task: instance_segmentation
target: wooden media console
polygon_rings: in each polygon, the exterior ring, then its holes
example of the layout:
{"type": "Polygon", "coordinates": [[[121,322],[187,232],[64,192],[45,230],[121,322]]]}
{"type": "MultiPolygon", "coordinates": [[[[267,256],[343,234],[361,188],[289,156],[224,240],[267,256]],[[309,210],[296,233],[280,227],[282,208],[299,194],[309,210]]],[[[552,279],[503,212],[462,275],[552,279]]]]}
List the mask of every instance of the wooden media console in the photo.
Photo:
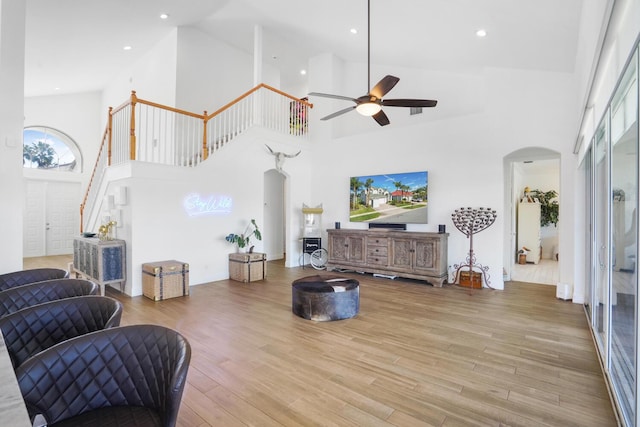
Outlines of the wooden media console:
{"type": "Polygon", "coordinates": [[[436,287],[440,287],[447,282],[448,273],[447,269],[448,233],[413,232],[377,229],[371,230],[332,229],[328,231],[328,254],[327,271],[339,269],[375,274],[387,277],[396,276],[427,281],[436,287]]]}

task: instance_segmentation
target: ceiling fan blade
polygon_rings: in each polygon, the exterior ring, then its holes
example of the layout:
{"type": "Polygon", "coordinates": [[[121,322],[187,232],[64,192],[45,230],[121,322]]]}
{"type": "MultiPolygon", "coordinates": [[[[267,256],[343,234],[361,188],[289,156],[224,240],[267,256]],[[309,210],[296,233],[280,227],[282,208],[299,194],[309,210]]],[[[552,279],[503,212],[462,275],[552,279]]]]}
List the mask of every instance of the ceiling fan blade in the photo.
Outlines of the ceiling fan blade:
{"type": "Polygon", "coordinates": [[[370,91],[370,95],[374,96],[379,99],[381,99],[398,83],[399,79],[395,76],[387,75],[374,86],[370,91]]]}
{"type": "Polygon", "coordinates": [[[381,102],[382,106],[395,107],[434,107],[438,104],[436,100],[409,99],[386,99],[381,102]]]}
{"type": "Polygon", "coordinates": [[[346,113],[356,108],[356,106],[351,106],[333,113],[320,119],[321,120],[323,121],[328,120],[346,113]]]}
{"type": "Polygon", "coordinates": [[[311,96],[315,96],[328,98],[344,100],[352,101],[357,103],[357,100],[351,97],[349,97],[338,95],[328,94],[322,93],[312,92],[307,95],[311,96]]]}
{"type": "Polygon", "coordinates": [[[390,122],[387,116],[384,112],[385,111],[380,110],[379,112],[372,116],[377,123],[381,126],[384,126],[390,124],[390,122]]]}

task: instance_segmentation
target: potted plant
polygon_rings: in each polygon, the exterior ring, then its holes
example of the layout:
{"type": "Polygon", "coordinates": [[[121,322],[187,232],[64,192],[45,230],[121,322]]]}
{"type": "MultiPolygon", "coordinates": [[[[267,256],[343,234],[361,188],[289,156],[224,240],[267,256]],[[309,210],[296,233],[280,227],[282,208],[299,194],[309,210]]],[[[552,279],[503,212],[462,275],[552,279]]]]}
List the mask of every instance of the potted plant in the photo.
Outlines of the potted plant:
{"type": "Polygon", "coordinates": [[[552,190],[545,192],[535,189],[530,192],[531,197],[538,200],[541,205],[541,228],[552,224],[556,227],[559,219],[559,205],[557,199],[558,193],[554,190],[552,190]]]}
{"type": "Polygon", "coordinates": [[[251,237],[255,237],[259,242],[262,238],[261,233],[256,223],[255,219],[251,219],[244,232],[241,234],[229,233],[225,238],[226,241],[236,244],[239,249],[243,248],[248,247],[248,252],[252,254],[254,246],[249,246],[251,237]]]}

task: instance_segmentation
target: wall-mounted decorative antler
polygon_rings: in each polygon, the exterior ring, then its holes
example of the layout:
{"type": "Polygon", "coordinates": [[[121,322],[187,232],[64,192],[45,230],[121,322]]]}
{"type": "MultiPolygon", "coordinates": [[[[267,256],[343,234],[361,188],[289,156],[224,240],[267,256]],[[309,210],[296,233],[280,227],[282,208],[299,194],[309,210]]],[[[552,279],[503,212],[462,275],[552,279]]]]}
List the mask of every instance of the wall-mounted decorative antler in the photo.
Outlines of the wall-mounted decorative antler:
{"type": "Polygon", "coordinates": [[[297,156],[301,153],[301,150],[299,151],[295,154],[288,154],[281,152],[276,152],[271,149],[266,143],[265,145],[271,154],[275,157],[276,165],[276,169],[281,172],[283,167],[284,162],[286,158],[293,158],[297,156]]]}
{"type": "Polygon", "coordinates": [[[494,223],[497,216],[496,211],[489,208],[480,208],[462,207],[452,212],[452,221],[457,229],[470,239],[470,246],[469,253],[464,263],[453,265],[456,270],[454,278],[454,283],[458,282],[458,277],[460,270],[464,267],[468,267],[470,277],[473,281],[473,268],[476,267],[484,277],[485,283],[489,286],[489,276],[487,272],[490,267],[477,264],[475,256],[473,252],[473,235],[488,228],[494,223]]]}

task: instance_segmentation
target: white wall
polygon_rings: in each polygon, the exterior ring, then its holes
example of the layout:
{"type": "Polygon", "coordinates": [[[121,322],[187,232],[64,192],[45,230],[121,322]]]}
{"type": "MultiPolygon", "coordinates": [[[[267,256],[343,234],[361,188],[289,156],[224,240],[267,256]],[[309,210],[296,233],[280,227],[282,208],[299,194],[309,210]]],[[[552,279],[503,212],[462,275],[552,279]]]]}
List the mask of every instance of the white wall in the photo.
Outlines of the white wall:
{"type": "MultiPolygon", "coordinates": [[[[350,176],[428,169],[429,173],[429,226],[409,226],[415,231],[437,231],[437,224],[447,224],[449,233],[449,264],[464,262],[470,244],[465,236],[453,227],[450,217],[452,212],[461,206],[490,207],[498,211],[497,223],[474,237],[474,252],[479,263],[490,267],[492,286],[502,289],[503,250],[504,222],[508,213],[504,212],[504,190],[503,157],[521,148],[535,146],[560,152],[561,156],[570,159],[576,120],[575,83],[571,74],[499,69],[487,69],[476,72],[441,74],[431,84],[439,104],[432,112],[428,110],[420,117],[402,117],[403,113],[388,109],[392,124],[382,128],[369,118],[364,118],[353,112],[333,121],[317,123],[313,126],[344,127],[348,121],[356,127],[368,127],[368,132],[331,140],[315,141],[318,154],[314,163],[314,195],[325,207],[323,218],[328,224],[341,220],[343,228],[360,228],[364,226],[348,223],[348,181],[350,176]],[[461,96],[460,85],[470,88],[468,99],[461,96]],[[462,109],[458,112],[450,102],[460,102],[462,109]]],[[[400,81],[418,79],[428,73],[403,68],[400,81]]],[[[431,97],[429,91],[413,89],[411,97],[431,97]]],[[[560,232],[571,240],[574,232],[572,227],[560,232]]],[[[573,247],[563,249],[569,259],[573,259],[573,247]]],[[[573,282],[572,267],[566,273],[568,282],[573,282]]],[[[566,213],[568,218],[573,217],[573,208],[566,206],[566,213]]],[[[409,94],[401,91],[400,98],[409,94]]],[[[350,88],[358,83],[344,85],[350,88]]],[[[311,91],[319,90],[310,86],[311,91]]]]}
{"type": "MultiPolygon", "coordinates": [[[[201,114],[205,110],[209,113],[232,101],[253,87],[253,57],[192,27],[178,27],[155,45],[152,49],[121,72],[108,84],[103,93],[103,107],[105,114],[109,107],[116,107],[129,99],[132,90],[136,91],[139,98],[201,114]]],[[[267,63],[263,65],[263,82],[276,87],[280,87],[280,76],[276,68],[267,63]]]]}
{"type": "MultiPolygon", "coordinates": [[[[583,0],[583,4],[581,14],[575,67],[577,84],[578,90],[576,94],[579,105],[589,105],[590,87],[596,71],[596,66],[601,47],[604,40],[604,33],[608,24],[609,18],[613,5],[617,0],[583,0]]],[[[585,111],[581,109],[576,111],[576,114],[580,119],[585,111]]]]}
{"type": "Polygon", "coordinates": [[[267,260],[283,259],[286,250],[285,243],[285,229],[284,224],[286,223],[285,208],[286,197],[285,175],[279,172],[275,168],[265,172],[263,180],[264,184],[263,234],[264,244],[264,251],[267,255],[267,260]]]}
{"type": "MultiPolygon", "coordinates": [[[[253,80],[253,57],[196,29],[189,27],[179,27],[178,32],[176,97],[175,107],[198,113],[205,111],[211,113],[230,102],[254,87],[253,80]]],[[[276,87],[280,86],[279,74],[273,67],[264,62],[262,69],[262,82],[276,87]]]]}
{"type": "MultiPolygon", "coordinates": [[[[583,120],[580,124],[579,133],[576,139],[582,139],[582,144],[579,151],[579,161],[581,161],[589,147],[597,126],[603,115],[616,84],[623,71],[634,44],[640,33],[640,0],[616,0],[600,57],[595,59],[600,61],[594,65],[592,91],[588,91],[590,86],[585,88],[590,95],[585,104],[585,114],[583,120]]],[[[579,47],[589,42],[589,38],[580,38],[579,47]]],[[[589,29],[589,22],[582,22],[585,26],[589,29]]],[[[589,1],[594,4],[595,0],[589,1]]]]}
{"type": "MultiPolygon", "coordinates": [[[[451,224],[450,213],[459,206],[488,206],[498,210],[498,220],[491,228],[476,236],[474,249],[480,262],[489,266],[493,285],[501,288],[504,222],[503,157],[521,148],[538,146],[560,152],[562,173],[560,179],[561,211],[568,219],[575,216],[575,200],[571,194],[575,184],[577,166],[571,153],[578,125],[576,116],[579,87],[574,74],[501,69],[433,71],[373,65],[372,78],[374,82],[386,74],[400,75],[401,81],[391,94],[395,97],[422,97],[439,99],[439,106],[418,116],[409,117],[406,109],[396,108],[387,110],[393,125],[381,128],[370,118],[359,117],[354,111],[330,122],[319,122],[318,118],[345,106],[336,101],[312,99],[316,107],[312,112],[313,140],[287,171],[296,183],[285,189],[288,197],[287,248],[297,247],[300,227],[299,208],[303,202],[310,204],[324,203],[323,228],[332,227],[334,221],[341,221],[344,227],[349,226],[346,204],[349,175],[427,169],[430,173],[430,225],[412,226],[414,230],[435,231],[440,223],[447,224],[450,235],[449,264],[463,261],[468,249],[468,241],[451,224]],[[307,164],[307,169],[297,170],[298,163],[307,164]]],[[[105,91],[103,106],[113,100],[122,101],[120,94],[157,72],[159,77],[148,80],[148,93],[158,91],[157,97],[170,99],[172,88],[181,94],[203,90],[202,82],[219,71],[205,61],[201,71],[190,63],[172,66],[173,46],[197,37],[190,29],[182,31],[184,39],[180,40],[178,29],[173,37],[162,41],[147,58],[121,74],[105,91]],[[200,71],[206,77],[202,80],[186,78],[199,75],[200,71]]],[[[269,161],[255,171],[241,173],[228,162],[208,161],[211,175],[206,177],[206,188],[222,189],[212,176],[225,175],[237,176],[238,183],[224,183],[238,201],[234,224],[217,219],[203,221],[197,232],[189,228],[187,233],[189,241],[207,242],[210,228],[220,229],[220,236],[232,231],[241,231],[241,222],[257,216],[254,212],[262,212],[262,205],[256,204],[251,188],[257,183],[259,190],[264,171],[272,167],[269,161]]],[[[357,96],[364,91],[365,64],[347,63],[327,54],[310,61],[310,90],[357,96]]],[[[211,264],[200,255],[195,261],[203,271],[194,275],[194,282],[224,277],[227,269],[222,257],[215,255],[217,261],[211,264]]],[[[145,226],[164,210],[151,203],[156,209],[132,213],[131,221],[136,224],[135,233],[162,233],[161,228],[145,226]]],[[[132,248],[133,253],[142,254],[132,266],[135,273],[143,260],[157,260],[169,255],[161,244],[132,248]]],[[[569,259],[574,259],[574,228],[561,229],[561,253],[569,259]]],[[[561,281],[573,283],[575,264],[566,263],[561,270],[561,281]]],[[[238,147],[229,147],[229,155],[245,160],[247,155],[238,147]]],[[[206,109],[212,109],[208,94],[197,100],[206,109]]],[[[139,96],[149,100],[170,103],[142,93],[138,86],[139,96]]],[[[168,184],[167,189],[175,200],[180,191],[168,184]]],[[[160,187],[140,178],[152,193],[160,187]]],[[[227,52],[227,46],[220,48],[243,63],[242,54],[227,52]]],[[[178,213],[171,211],[169,222],[160,221],[154,225],[170,224],[178,213]]],[[[183,53],[192,59],[198,51],[185,49],[183,53]]],[[[287,265],[296,265],[295,256],[288,255],[287,265]]],[[[210,242],[220,253],[229,249],[210,242]]],[[[632,7],[632,16],[626,20],[637,18],[637,6],[632,7]]],[[[222,55],[216,55],[215,66],[219,65],[222,55]]],[[[191,245],[207,249],[208,243],[191,245]]],[[[233,79],[234,85],[245,78],[233,79]]],[[[232,97],[239,95],[234,88],[232,97]]]]}
{"type": "Polygon", "coordinates": [[[0,198],[2,205],[0,212],[0,234],[4,243],[0,246],[0,273],[14,271],[22,269],[22,255],[23,251],[22,232],[24,196],[22,183],[22,140],[24,103],[23,96],[24,78],[25,2],[18,2],[10,0],[0,0],[0,95],[0,155],[0,198]]]}
{"type": "Polygon", "coordinates": [[[108,107],[117,107],[126,101],[130,99],[131,91],[135,90],[138,97],[142,99],[169,106],[176,106],[177,47],[178,29],[176,29],[161,40],[148,52],[139,59],[132,62],[130,67],[122,70],[107,86],[103,91],[102,108],[104,112],[103,127],[106,122],[108,107]]]}
{"type": "Polygon", "coordinates": [[[24,126],[47,126],[63,132],[73,139],[78,145],[81,151],[83,168],[81,173],[83,186],[83,192],[91,176],[104,130],[101,126],[109,113],[101,107],[102,95],[99,91],[75,94],[24,98],[25,110],[24,126]]]}
{"type": "MultiPolygon", "coordinates": [[[[289,153],[300,148],[298,140],[292,137],[275,135],[268,131],[252,129],[235,139],[196,168],[179,168],[134,161],[128,166],[112,171],[108,179],[112,180],[106,193],[114,193],[117,187],[128,187],[128,205],[120,207],[121,213],[117,236],[127,242],[127,279],[126,292],[132,295],[141,295],[141,271],[143,263],[174,259],[188,263],[190,267],[190,284],[195,285],[228,278],[228,255],[237,249],[223,238],[230,233],[242,233],[251,219],[256,219],[264,236],[263,241],[252,240],[257,252],[266,252],[272,230],[264,220],[265,191],[264,186],[264,174],[274,168],[274,159],[265,146],[265,142],[275,150],[289,153]],[[211,198],[232,200],[230,212],[215,213],[189,216],[185,208],[185,198],[197,193],[202,201],[211,198]]],[[[311,158],[304,149],[300,155],[285,162],[287,203],[286,217],[292,219],[287,224],[287,264],[296,265],[300,250],[299,237],[300,210],[308,195],[311,158]]],[[[268,260],[273,256],[267,253],[268,260]]]]}

